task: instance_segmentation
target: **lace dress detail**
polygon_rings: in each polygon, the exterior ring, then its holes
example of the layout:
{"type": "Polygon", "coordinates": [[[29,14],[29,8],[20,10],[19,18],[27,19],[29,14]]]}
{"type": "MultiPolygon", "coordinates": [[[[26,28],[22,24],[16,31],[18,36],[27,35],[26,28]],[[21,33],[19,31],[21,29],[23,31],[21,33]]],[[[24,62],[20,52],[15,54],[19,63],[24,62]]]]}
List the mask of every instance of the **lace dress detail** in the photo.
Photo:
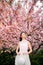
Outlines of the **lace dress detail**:
{"type": "Polygon", "coordinates": [[[16,55],[15,60],[15,65],[31,65],[30,59],[28,54],[24,54],[23,56],[22,52],[23,54],[25,52],[27,52],[28,48],[28,41],[26,40],[22,40],[20,43],[20,51],[18,52],[21,52],[21,54],[21,55],[16,55]]]}

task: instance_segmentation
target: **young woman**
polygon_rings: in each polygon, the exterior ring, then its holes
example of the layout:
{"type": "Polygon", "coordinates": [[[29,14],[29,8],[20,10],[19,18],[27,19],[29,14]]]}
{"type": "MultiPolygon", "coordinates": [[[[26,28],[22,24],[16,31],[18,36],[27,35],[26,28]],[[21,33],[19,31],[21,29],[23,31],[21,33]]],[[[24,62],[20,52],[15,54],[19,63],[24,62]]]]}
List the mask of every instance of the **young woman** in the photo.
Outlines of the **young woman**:
{"type": "Polygon", "coordinates": [[[17,54],[15,58],[15,65],[31,65],[31,64],[30,60],[29,55],[32,51],[31,43],[30,42],[26,40],[27,34],[24,32],[23,31],[20,35],[20,40],[17,47],[16,52],[17,54]],[[28,50],[29,48],[29,52],[28,50]],[[18,52],[18,50],[19,50],[19,51],[18,52]]]}

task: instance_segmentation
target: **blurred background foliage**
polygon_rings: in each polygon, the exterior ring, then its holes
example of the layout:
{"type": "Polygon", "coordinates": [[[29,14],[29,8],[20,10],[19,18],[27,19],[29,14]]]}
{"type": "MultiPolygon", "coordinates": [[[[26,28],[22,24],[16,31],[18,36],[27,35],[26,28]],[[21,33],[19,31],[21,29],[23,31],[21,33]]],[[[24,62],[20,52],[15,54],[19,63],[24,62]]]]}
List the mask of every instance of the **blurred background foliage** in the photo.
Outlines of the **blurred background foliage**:
{"type": "Polygon", "coordinates": [[[25,0],[24,1],[24,2],[21,0],[22,1],[14,0],[0,0],[0,65],[14,65],[15,63],[15,59],[16,55],[15,50],[17,46],[17,44],[19,40],[20,34],[22,31],[26,31],[28,36],[27,39],[27,40],[31,42],[32,46],[33,52],[34,53],[30,54],[31,65],[43,65],[43,0],[27,0],[27,2],[25,2],[25,0]]]}
{"type": "MultiPolygon", "coordinates": [[[[1,53],[0,51],[0,65],[15,65],[15,59],[16,55],[15,51],[14,51],[10,53],[8,52],[3,52],[1,53]]],[[[43,50],[38,51],[35,55],[34,53],[30,54],[31,65],[42,65],[43,63],[43,50]]]]}

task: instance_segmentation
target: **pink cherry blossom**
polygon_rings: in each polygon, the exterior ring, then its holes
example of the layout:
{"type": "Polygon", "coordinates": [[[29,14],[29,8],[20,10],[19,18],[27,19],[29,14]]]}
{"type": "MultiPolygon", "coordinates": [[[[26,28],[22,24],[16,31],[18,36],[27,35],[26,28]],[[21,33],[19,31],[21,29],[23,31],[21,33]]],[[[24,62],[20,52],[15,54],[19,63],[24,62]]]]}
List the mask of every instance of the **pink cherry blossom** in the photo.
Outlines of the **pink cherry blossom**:
{"type": "MultiPolygon", "coordinates": [[[[27,32],[27,40],[31,42],[32,46],[33,47],[33,50],[36,50],[39,47],[40,44],[42,44],[42,41],[43,41],[43,7],[41,5],[39,9],[37,9],[37,11],[35,11],[34,7],[38,7],[36,6],[37,5],[37,1],[35,5],[34,2],[32,0],[31,1],[30,0],[26,2],[25,0],[23,1],[23,4],[22,4],[22,1],[19,2],[17,1],[17,2],[14,0],[15,3],[12,2],[10,5],[8,2],[7,2],[5,0],[3,2],[2,1],[0,1],[0,41],[2,41],[2,43],[0,42],[0,49],[2,49],[4,46],[5,48],[15,48],[17,45],[19,41],[20,34],[22,31],[26,31],[27,32]],[[15,3],[17,3],[15,4],[15,3]]],[[[40,2],[42,3],[41,1],[40,2]]],[[[39,5],[38,5],[39,6],[39,5]]]]}

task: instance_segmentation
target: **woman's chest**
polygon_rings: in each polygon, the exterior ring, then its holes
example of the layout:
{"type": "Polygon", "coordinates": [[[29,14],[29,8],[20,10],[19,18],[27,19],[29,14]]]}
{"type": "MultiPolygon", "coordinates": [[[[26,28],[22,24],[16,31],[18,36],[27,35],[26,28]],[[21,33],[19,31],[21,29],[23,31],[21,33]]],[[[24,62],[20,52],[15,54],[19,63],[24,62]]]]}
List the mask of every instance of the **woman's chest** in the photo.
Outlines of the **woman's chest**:
{"type": "Polygon", "coordinates": [[[22,41],[20,44],[20,48],[23,49],[28,49],[28,43],[26,41],[22,41]]]}

